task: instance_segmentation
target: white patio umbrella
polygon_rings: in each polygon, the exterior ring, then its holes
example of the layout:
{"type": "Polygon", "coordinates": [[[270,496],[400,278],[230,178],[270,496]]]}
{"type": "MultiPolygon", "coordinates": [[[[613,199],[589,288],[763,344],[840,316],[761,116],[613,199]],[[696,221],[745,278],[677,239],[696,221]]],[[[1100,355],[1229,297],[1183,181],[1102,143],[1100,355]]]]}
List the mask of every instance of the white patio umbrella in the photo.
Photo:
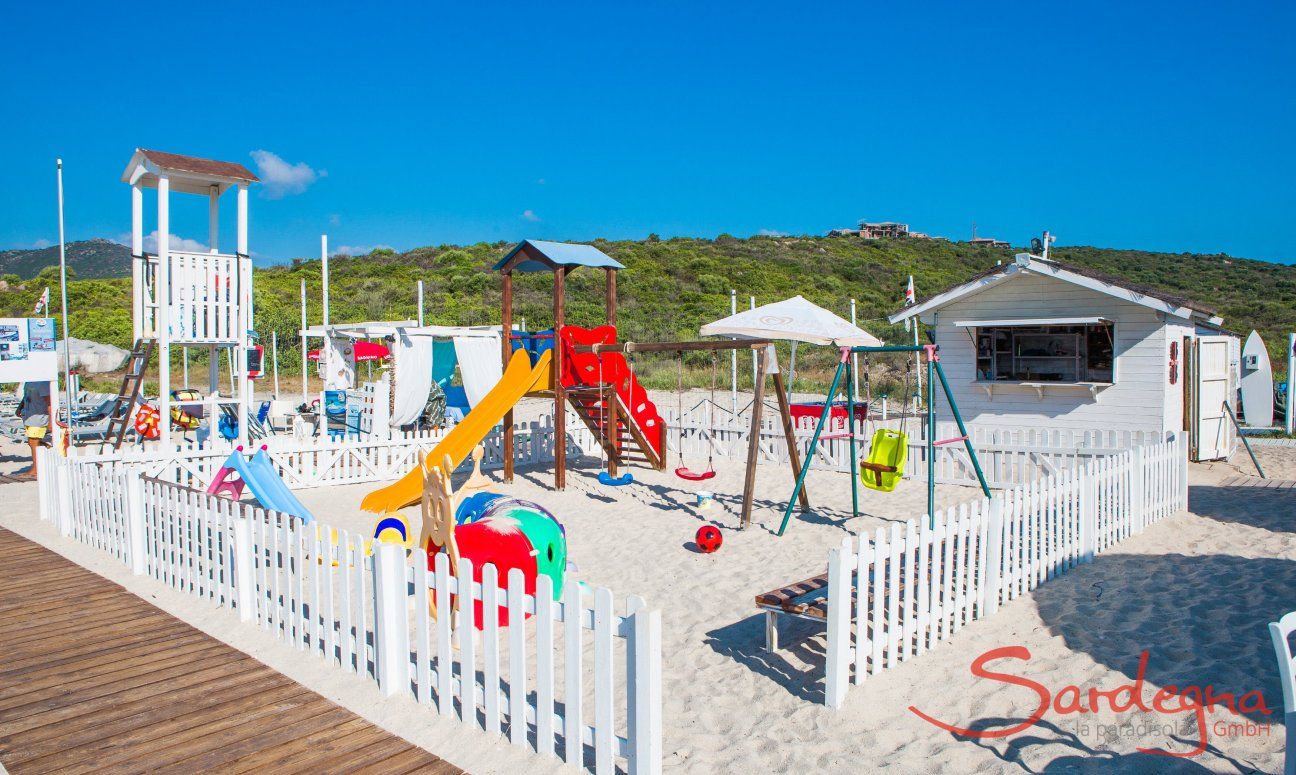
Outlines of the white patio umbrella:
{"type": "Polygon", "coordinates": [[[790,393],[795,369],[796,343],[801,342],[824,346],[879,346],[883,344],[881,340],[837,315],[797,295],[789,299],[742,311],[700,327],[700,336],[720,336],[791,341],[793,349],[789,369],[788,389],[790,393]]]}

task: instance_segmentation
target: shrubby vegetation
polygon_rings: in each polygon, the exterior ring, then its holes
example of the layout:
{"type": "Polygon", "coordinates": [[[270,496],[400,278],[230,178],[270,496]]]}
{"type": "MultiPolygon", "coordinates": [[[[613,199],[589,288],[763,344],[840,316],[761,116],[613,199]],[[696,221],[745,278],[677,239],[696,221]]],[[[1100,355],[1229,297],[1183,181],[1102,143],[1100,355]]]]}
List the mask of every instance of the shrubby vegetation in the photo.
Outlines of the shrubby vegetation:
{"type": "MultiPolygon", "coordinates": [[[[642,341],[696,338],[699,325],[729,313],[729,288],[737,288],[741,307],[754,295],[761,304],[799,294],[846,317],[851,297],[857,299],[860,325],[888,341],[905,341],[912,335],[884,320],[901,305],[907,276],[913,274],[920,299],[962,281],[1000,261],[1010,260],[1015,250],[923,240],[862,240],[852,237],[770,237],[662,240],[654,235],[643,241],[594,241],[594,245],[627,265],[618,280],[621,339],[642,341]]],[[[490,268],[513,245],[501,242],[415,248],[403,254],[384,249],[361,257],[338,256],[331,260],[331,316],[334,321],[391,320],[416,318],[416,280],[424,280],[428,323],[475,326],[499,322],[500,282],[490,268]]],[[[1176,254],[1077,247],[1054,249],[1055,258],[1169,291],[1218,308],[1228,327],[1242,334],[1256,327],[1271,346],[1276,367],[1282,368],[1285,333],[1296,326],[1296,267],[1218,255],[1176,254]]],[[[270,331],[279,332],[281,375],[299,374],[299,287],[307,280],[309,322],[320,322],[320,261],[296,260],[256,271],[256,328],[268,345],[270,331]]],[[[96,279],[70,283],[73,335],[130,347],[130,280],[96,279]]],[[[591,325],[603,322],[603,274],[579,270],[568,277],[568,323],[591,325]]],[[[515,284],[516,316],[534,330],[551,326],[550,274],[521,275],[515,284]]],[[[38,280],[0,290],[0,310],[5,315],[27,315],[45,282],[38,280]]],[[[799,372],[798,389],[820,387],[833,368],[830,352],[808,352],[799,372]]],[[[669,358],[642,356],[636,368],[651,387],[674,386],[677,367],[669,358]]],[[[688,360],[686,383],[705,387],[711,380],[710,356],[694,353],[688,360]]],[[[875,363],[874,383],[893,382],[882,363],[875,363]]],[[[721,357],[719,382],[727,385],[728,356],[721,357]]],[[[750,383],[750,362],[744,360],[740,372],[750,383]]]]}

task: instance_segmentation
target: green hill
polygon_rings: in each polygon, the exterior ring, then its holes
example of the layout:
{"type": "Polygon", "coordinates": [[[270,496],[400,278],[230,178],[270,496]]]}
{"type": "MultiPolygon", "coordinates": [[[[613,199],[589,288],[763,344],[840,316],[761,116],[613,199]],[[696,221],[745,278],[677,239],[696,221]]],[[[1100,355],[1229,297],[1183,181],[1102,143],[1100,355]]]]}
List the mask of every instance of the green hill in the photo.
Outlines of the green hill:
{"type": "MultiPolygon", "coordinates": [[[[66,247],[67,264],[72,273],[81,278],[99,278],[130,277],[130,251],[128,247],[106,239],[93,239],[68,243],[66,247]]],[[[44,268],[52,266],[57,267],[59,259],[58,245],[33,249],[14,249],[0,251],[0,275],[16,275],[21,279],[35,278],[44,268]]]]}
{"type": "MultiPolygon", "coordinates": [[[[729,313],[729,288],[737,288],[741,306],[751,294],[762,304],[799,293],[845,317],[855,297],[861,326],[890,341],[905,336],[902,328],[888,325],[883,318],[900,305],[907,276],[913,274],[920,299],[1011,257],[1016,250],[925,240],[864,240],[854,237],[755,237],[743,240],[723,235],[718,238],[593,242],[626,265],[618,281],[622,338],[641,341],[696,338],[699,325],[729,313]]],[[[426,247],[403,253],[380,251],[364,256],[331,259],[331,315],[333,322],[415,318],[417,279],[425,282],[427,322],[445,324],[499,323],[500,281],[489,267],[511,247],[510,242],[474,245],[426,247]]],[[[1286,332],[1296,326],[1296,267],[1218,255],[1174,254],[1064,246],[1054,250],[1053,257],[1172,292],[1218,308],[1228,328],[1243,334],[1256,327],[1266,339],[1280,368],[1286,332]]],[[[309,321],[320,322],[320,261],[298,260],[256,271],[256,328],[267,342],[271,330],[279,332],[281,374],[298,374],[299,289],[302,278],[307,281],[309,321]]],[[[78,280],[72,284],[73,335],[129,347],[129,279],[78,280]]],[[[576,271],[568,279],[568,323],[589,325],[602,322],[603,274],[576,271]]],[[[551,325],[549,274],[522,275],[517,284],[515,314],[534,330],[551,325]]],[[[40,289],[34,283],[0,292],[0,309],[7,315],[25,315],[40,289]]],[[[676,367],[666,358],[645,359],[638,365],[649,384],[673,385],[676,367]]],[[[709,355],[691,356],[688,381],[696,386],[710,381],[709,355]]],[[[811,355],[802,376],[816,383],[830,365],[830,353],[811,355]]]]}

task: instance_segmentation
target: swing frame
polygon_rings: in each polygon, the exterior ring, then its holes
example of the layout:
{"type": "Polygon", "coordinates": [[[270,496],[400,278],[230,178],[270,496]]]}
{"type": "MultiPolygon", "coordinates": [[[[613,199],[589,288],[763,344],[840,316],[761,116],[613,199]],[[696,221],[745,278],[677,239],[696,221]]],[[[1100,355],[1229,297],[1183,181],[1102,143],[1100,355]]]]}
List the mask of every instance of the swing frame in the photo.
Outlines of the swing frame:
{"type": "MultiPolygon", "coordinates": [[[[925,419],[927,478],[927,513],[930,525],[934,527],[936,495],[935,468],[935,447],[962,441],[969,456],[981,488],[987,498],[991,493],[978,457],[939,359],[939,346],[935,344],[916,345],[894,345],[841,347],[839,362],[829,389],[825,407],[818,420],[806,454],[806,465],[799,471],[795,487],[787,505],[777,535],[782,536],[790,521],[794,506],[805,485],[805,479],[840,386],[852,384],[854,372],[852,354],[897,353],[918,353],[926,358],[927,382],[927,415],[925,419]],[[959,431],[959,437],[936,441],[935,381],[934,377],[938,379],[959,431]]],[[[846,388],[847,411],[851,452],[852,516],[858,516],[858,472],[859,462],[853,392],[846,388]]]]}

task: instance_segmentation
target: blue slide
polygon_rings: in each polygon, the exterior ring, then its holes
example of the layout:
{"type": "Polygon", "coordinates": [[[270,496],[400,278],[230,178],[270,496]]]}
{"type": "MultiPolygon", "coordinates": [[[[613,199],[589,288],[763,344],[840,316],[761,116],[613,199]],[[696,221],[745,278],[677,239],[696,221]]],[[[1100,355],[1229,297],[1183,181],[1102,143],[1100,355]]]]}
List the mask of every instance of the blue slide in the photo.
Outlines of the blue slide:
{"type": "Polygon", "coordinates": [[[215,492],[223,482],[227,472],[236,473],[252,496],[266,509],[273,510],[299,518],[306,524],[314,522],[313,516],[289,489],[278,474],[266,450],[262,447],[249,460],[238,449],[230,455],[209,492],[215,492]]]}

